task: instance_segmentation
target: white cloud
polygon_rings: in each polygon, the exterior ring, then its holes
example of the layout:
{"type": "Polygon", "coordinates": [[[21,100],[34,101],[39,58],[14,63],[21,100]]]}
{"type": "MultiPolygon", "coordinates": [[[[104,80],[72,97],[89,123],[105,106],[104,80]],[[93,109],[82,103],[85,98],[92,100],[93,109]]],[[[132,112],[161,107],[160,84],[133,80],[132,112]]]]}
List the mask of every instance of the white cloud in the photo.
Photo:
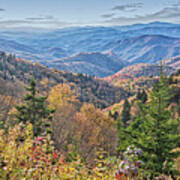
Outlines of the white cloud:
{"type": "Polygon", "coordinates": [[[104,23],[115,24],[124,24],[128,23],[129,24],[143,22],[161,21],[170,21],[179,23],[180,21],[180,7],[178,6],[169,6],[171,7],[166,7],[162,9],[161,10],[150,14],[142,15],[136,15],[132,17],[127,17],[123,16],[117,17],[113,17],[110,19],[105,20],[104,23]]]}
{"type": "Polygon", "coordinates": [[[113,7],[112,10],[115,11],[134,11],[143,7],[143,3],[132,3],[132,4],[118,5],[113,7]]]}

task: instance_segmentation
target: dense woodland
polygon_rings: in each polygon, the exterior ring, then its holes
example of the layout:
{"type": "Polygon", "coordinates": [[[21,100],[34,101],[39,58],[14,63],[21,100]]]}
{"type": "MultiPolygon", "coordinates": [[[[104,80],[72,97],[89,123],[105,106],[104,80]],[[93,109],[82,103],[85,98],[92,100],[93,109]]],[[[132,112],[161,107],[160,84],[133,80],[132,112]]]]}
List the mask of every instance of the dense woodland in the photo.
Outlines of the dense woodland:
{"type": "Polygon", "coordinates": [[[135,179],[180,179],[180,121],[179,117],[180,113],[180,70],[170,76],[166,76],[163,69],[163,65],[160,66],[160,76],[156,77],[148,77],[148,81],[144,76],[140,81],[145,83],[132,84],[128,82],[120,87],[114,86],[107,82],[87,75],[64,72],[54,69],[49,69],[38,64],[34,64],[1,52],[0,57],[0,179],[68,179],[126,179],[130,178],[135,179]]]}
{"type": "Polygon", "coordinates": [[[115,87],[104,81],[92,77],[88,75],[78,74],[73,74],[69,72],[65,72],[55,69],[49,69],[43,66],[36,63],[31,63],[27,61],[17,58],[14,56],[5,54],[4,52],[0,52],[0,77],[1,85],[4,85],[0,89],[0,94],[12,95],[13,96],[22,97],[23,87],[29,82],[32,77],[39,82],[38,85],[42,92],[45,93],[50,90],[50,88],[60,83],[66,83],[76,90],[76,94],[78,95],[78,99],[83,102],[93,103],[96,107],[100,108],[104,108],[117,102],[118,102],[125,97],[129,95],[129,92],[125,92],[122,88],[115,87]]]}

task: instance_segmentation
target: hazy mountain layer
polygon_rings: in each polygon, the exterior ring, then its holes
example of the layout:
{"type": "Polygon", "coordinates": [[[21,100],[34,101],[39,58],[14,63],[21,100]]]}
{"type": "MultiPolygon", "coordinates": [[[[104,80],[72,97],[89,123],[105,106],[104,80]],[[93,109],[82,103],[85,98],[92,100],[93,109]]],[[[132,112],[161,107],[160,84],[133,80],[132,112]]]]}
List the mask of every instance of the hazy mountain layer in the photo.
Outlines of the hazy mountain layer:
{"type": "Polygon", "coordinates": [[[117,72],[123,67],[131,63],[155,63],[162,59],[168,59],[180,54],[180,25],[167,23],[155,22],[154,23],[144,24],[137,24],[129,26],[101,27],[77,27],[54,30],[47,30],[33,29],[29,30],[25,29],[18,29],[12,30],[8,29],[0,31],[0,50],[16,54],[18,57],[33,61],[37,61],[50,67],[56,67],[63,70],[84,73],[101,77],[107,76],[117,72]],[[107,51],[112,53],[107,55],[107,51]]]}

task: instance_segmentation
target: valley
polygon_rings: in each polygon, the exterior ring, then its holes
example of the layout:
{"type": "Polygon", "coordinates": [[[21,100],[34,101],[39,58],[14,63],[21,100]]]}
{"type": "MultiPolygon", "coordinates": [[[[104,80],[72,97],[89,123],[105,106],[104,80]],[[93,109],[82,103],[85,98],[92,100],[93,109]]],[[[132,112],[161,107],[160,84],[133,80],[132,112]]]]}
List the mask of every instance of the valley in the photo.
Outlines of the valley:
{"type": "Polygon", "coordinates": [[[14,54],[19,58],[28,60],[42,64],[51,68],[56,68],[70,72],[87,74],[103,78],[116,73],[124,67],[134,64],[140,63],[155,64],[162,60],[169,59],[178,56],[180,52],[179,48],[180,44],[180,25],[176,24],[156,22],[146,24],[138,24],[126,26],[100,27],[77,27],[54,30],[33,29],[29,31],[25,29],[15,29],[15,31],[8,29],[0,31],[0,50],[14,54]]]}
{"type": "Polygon", "coordinates": [[[31,29],[21,28],[0,30],[0,179],[20,179],[24,178],[47,179],[114,179],[119,180],[123,177],[137,177],[141,179],[152,179],[163,176],[167,178],[180,178],[180,159],[179,155],[180,141],[180,124],[179,120],[180,110],[180,25],[162,22],[153,22],[146,24],[136,24],[125,26],[95,26],[73,27],[61,29],[31,29]],[[124,173],[125,167],[123,163],[132,164],[137,174],[130,168],[124,173]],[[138,165],[142,162],[143,166],[138,165]]]}

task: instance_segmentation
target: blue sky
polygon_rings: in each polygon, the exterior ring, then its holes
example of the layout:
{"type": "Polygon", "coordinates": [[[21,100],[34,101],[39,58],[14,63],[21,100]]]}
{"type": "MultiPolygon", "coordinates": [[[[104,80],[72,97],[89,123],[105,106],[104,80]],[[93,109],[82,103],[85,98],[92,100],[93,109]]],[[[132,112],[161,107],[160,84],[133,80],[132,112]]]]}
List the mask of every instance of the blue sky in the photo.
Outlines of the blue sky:
{"type": "Polygon", "coordinates": [[[80,26],[91,25],[95,26],[99,25],[103,26],[122,25],[126,25],[138,23],[146,23],[154,21],[159,21],[176,23],[180,23],[180,0],[114,0],[0,0],[0,27],[12,28],[17,27],[32,27],[55,28],[60,28],[72,26],[80,26]]]}

